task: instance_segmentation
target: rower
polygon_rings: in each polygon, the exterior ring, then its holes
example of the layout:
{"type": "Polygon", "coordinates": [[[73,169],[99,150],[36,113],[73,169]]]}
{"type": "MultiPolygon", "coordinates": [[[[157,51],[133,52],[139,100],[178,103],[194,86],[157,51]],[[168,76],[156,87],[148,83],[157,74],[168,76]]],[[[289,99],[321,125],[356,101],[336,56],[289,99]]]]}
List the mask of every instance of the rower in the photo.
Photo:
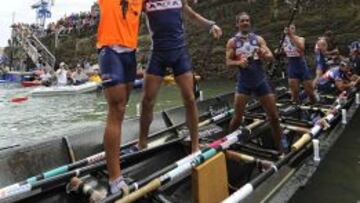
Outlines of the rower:
{"type": "Polygon", "coordinates": [[[345,59],[346,60],[341,61],[340,66],[331,69],[326,72],[319,80],[317,84],[318,91],[322,93],[328,93],[341,92],[349,89],[360,84],[360,78],[358,75],[354,74],[351,73],[352,68],[351,67],[351,63],[350,65],[349,60],[345,59]]]}
{"type": "Polygon", "coordinates": [[[136,76],[136,62],[135,51],[137,47],[137,42],[139,26],[139,21],[142,8],[142,1],[134,0],[121,1],[121,5],[118,1],[112,0],[99,0],[100,14],[100,19],[98,31],[97,47],[99,51],[99,62],[103,83],[105,96],[108,104],[108,111],[105,131],[104,136],[104,144],[106,156],[106,160],[109,177],[110,189],[111,193],[115,193],[127,186],[121,174],[119,155],[119,149],[121,142],[121,127],[124,117],[126,107],[132,86],[136,76]]]}
{"type": "Polygon", "coordinates": [[[154,0],[145,0],[144,10],[147,15],[148,25],[152,39],[152,54],[145,74],[144,81],[140,122],[140,131],[139,148],[143,149],[147,147],[147,137],[149,132],[149,128],[153,118],[153,110],[157,94],[166,72],[167,67],[172,68],[176,82],[179,86],[186,112],[186,116],[187,126],[190,132],[192,143],[192,152],[198,151],[198,112],[193,91],[194,84],[193,79],[192,65],[190,59],[187,49],[185,39],[185,35],[182,17],[183,14],[187,15],[192,20],[197,23],[202,27],[209,30],[212,35],[216,38],[220,38],[222,31],[214,22],[206,19],[194,11],[188,4],[187,0],[172,0],[170,5],[168,1],[154,0]]]}
{"type": "Polygon", "coordinates": [[[332,31],[328,30],[328,32],[327,30],[321,38],[320,36],[317,42],[316,41],[315,49],[315,53],[316,73],[316,77],[314,81],[314,85],[316,85],[318,80],[329,68],[327,64],[327,60],[337,58],[339,54],[339,51],[335,44],[334,36],[332,31]]]}
{"type": "Polygon", "coordinates": [[[349,47],[350,51],[350,59],[353,66],[354,73],[358,75],[360,75],[360,41],[353,41],[349,47]]]}
{"type": "Polygon", "coordinates": [[[298,103],[299,103],[299,82],[303,83],[304,90],[309,98],[311,103],[315,103],[315,98],[313,86],[310,71],[305,60],[304,54],[305,48],[305,38],[301,37],[296,34],[296,28],[294,24],[292,24],[284,29],[285,37],[282,49],[285,53],[287,57],[288,61],[288,81],[291,92],[292,101],[298,103]]]}
{"type": "Polygon", "coordinates": [[[281,137],[281,131],[276,104],[276,99],[269,82],[267,79],[266,74],[262,67],[262,61],[273,61],[273,55],[267,46],[265,41],[262,37],[251,32],[251,24],[250,17],[245,11],[236,16],[236,21],[239,31],[235,36],[228,41],[226,48],[226,64],[229,66],[234,66],[240,69],[239,70],[234,105],[235,113],[230,123],[230,131],[236,130],[241,124],[244,113],[245,107],[250,96],[254,95],[259,98],[262,105],[266,112],[272,128],[275,147],[280,150],[284,150],[280,143],[281,137]]]}

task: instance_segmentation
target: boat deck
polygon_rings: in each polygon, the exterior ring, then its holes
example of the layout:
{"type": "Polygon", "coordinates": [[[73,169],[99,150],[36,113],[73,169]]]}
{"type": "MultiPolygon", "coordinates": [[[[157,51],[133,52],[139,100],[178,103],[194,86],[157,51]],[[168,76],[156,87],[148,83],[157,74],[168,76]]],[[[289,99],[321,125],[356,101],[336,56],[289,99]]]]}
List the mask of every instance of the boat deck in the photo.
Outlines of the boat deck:
{"type": "Polygon", "coordinates": [[[344,132],[339,139],[331,149],[319,167],[306,186],[299,190],[291,200],[290,203],[317,202],[337,203],[340,202],[350,202],[355,203],[360,202],[360,133],[360,110],[358,109],[353,118],[346,128],[344,132]]]}

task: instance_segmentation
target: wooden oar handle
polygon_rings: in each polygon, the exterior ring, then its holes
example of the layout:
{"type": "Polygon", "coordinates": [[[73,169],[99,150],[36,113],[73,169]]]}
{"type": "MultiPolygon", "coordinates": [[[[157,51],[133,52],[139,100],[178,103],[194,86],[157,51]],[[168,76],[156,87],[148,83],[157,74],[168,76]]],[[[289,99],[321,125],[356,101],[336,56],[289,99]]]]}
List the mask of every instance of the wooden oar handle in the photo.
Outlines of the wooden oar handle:
{"type": "Polygon", "coordinates": [[[252,123],[245,127],[248,129],[251,130],[255,128],[264,123],[264,121],[259,119],[255,119],[253,123],[252,123]]]}
{"type": "Polygon", "coordinates": [[[304,134],[297,142],[295,142],[292,146],[292,150],[298,151],[300,149],[306,144],[311,141],[312,137],[309,133],[304,134]]]}
{"type": "Polygon", "coordinates": [[[226,153],[226,157],[232,160],[237,161],[241,161],[249,163],[251,163],[255,161],[255,158],[251,156],[236,152],[231,150],[227,150],[226,153]]]}
{"type": "Polygon", "coordinates": [[[309,133],[310,131],[310,129],[308,128],[306,128],[298,126],[290,125],[281,123],[281,125],[280,123],[281,127],[286,128],[293,131],[296,131],[304,133],[309,133]]]}
{"type": "Polygon", "coordinates": [[[202,127],[207,125],[211,123],[211,120],[209,119],[207,120],[206,120],[202,122],[201,121],[198,125],[198,127],[202,127]]]}
{"type": "Polygon", "coordinates": [[[147,194],[155,190],[161,186],[161,182],[159,178],[156,179],[150,182],[145,186],[136,191],[121,199],[116,201],[115,203],[130,203],[135,201],[141,198],[147,194]]]}

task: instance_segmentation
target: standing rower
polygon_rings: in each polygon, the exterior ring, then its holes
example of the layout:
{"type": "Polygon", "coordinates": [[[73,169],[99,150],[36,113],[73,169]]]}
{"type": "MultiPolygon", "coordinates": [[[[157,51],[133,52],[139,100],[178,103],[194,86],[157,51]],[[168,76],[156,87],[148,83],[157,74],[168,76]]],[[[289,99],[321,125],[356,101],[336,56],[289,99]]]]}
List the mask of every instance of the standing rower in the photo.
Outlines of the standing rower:
{"type": "Polygon", "coordinates": [[[237,15],[236,21],[239,31],[235,36],[228,41],[226,49],[226,64],[229,66],[236,66],[239,70],[237,81],[237,91],[235,95],[234,107],[235,109],[235,114],[230,123],[230,131],[236,130],[241,124],[247,102],[250,96],[254,95],[259,98],[262,105],[266,112],[272,128],[275,147],[279,150],[286,150],[281,147],[280,141],[281,139],[281,129],[276,104],[276,99],[266,75],[266,74],[262,67],[262,61],[273,61],[273,55],[267,46],[265,41],[262,37],[251,32],[251,22],[250,17],[247,13],[243,12],[237,15]]]}
{"type": "Polygon", "coordinates": [[[299,103],[299,82],[302,82],[305,92],[309,98],[311,103],[315,103],[315,98],[313,85],[311,77],[310,71],[305,60],[304,54],[305,50],[305,38],[296,35],[296,28],[294,24],[291,24],[289,27],[284,29],[285,37],[283,45],[283,50],[287,56],[288,62],[288,78],[289,86],[291,91],[292,101],[299,103]]]}
{"type": "Polygon", "coordinates": [[[189,129],[192,141],[192,152],[198,151],[198,112],[193,91],[193,77],[191,61],[187,49],[185,39],[185,35],[183,23],[183,14],[187,15],[190,19],[197,23],[202,27],[209,30],[214,37],[218,38],[222,35],[222,31],[215,23],[204,18],[194,11],[188,4],[187,0],[145,0],[144,10],[147,15],[148,24],[152,39],[152,54],[145,74],[142,101],[142,105],[140,123],[140,134],[139,147],[142,149],[147,147],[147,137],[149,132],[149,128],[153,118],[153,109],[158,91],[165,75],[167,67],[171,67],[175,76],[175,80],[180,89],[186,111],[186,122],[189,129]]]}
{"type": "Polygon", "coordinates": [[[137,42],[140,16],[142,9],[142,0],[99,0],[100,14],[100,20],[98,30],[97,48],[99,49],[99,62],[104,88],[105,86],[105,95],[108,105],[108,112],[104,137],[104,144],[106,156],[107,167],[109,174],[110,189],[112,194],[127,186],[121,174],[119,156],[119,149],[121,142],[121,127],[125,112],[126,106],[136,74],[136,67],[135,50],[137,47],[137,42]]]}

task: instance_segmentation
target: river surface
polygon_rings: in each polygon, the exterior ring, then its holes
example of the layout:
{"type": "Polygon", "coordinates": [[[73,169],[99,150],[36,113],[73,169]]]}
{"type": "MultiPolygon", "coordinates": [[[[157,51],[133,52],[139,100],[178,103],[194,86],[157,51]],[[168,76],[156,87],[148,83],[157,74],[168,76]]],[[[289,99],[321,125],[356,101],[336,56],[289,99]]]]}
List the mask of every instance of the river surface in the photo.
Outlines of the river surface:
{"type": "MultiPolygon", "coordinates": [[[[37,97],[33,97],[29,96],[27,101],[20,103],[9,102],[12,98],[28,96],[31,88],[23,88],[18,84],[0,84],[0,148],[17,144],[21,144],[31,142],[37,142],[55,135],[59,135],[69,129],[78,128],[88,125],[93,122],[103,122],[106,117],[107,105],[102,93],[94,93],[71,96],[37,97]]],[[[173,85],[168,86],[162,86],[157,99],[155,110],[159,111],[177,106],[182,105],[179,89],[173,85]]],[[[220,94],[226,93],[234,90],[235,82],[227,80],[214,80],[210,81],[205,81],[201,82],[201,88],[204,93],[204,98],[208,98],[220,94]]],[[[136,116],[136,105],[140,102],[141,90],[134,90],[127,106],[126,118],[136,116]]]]}

